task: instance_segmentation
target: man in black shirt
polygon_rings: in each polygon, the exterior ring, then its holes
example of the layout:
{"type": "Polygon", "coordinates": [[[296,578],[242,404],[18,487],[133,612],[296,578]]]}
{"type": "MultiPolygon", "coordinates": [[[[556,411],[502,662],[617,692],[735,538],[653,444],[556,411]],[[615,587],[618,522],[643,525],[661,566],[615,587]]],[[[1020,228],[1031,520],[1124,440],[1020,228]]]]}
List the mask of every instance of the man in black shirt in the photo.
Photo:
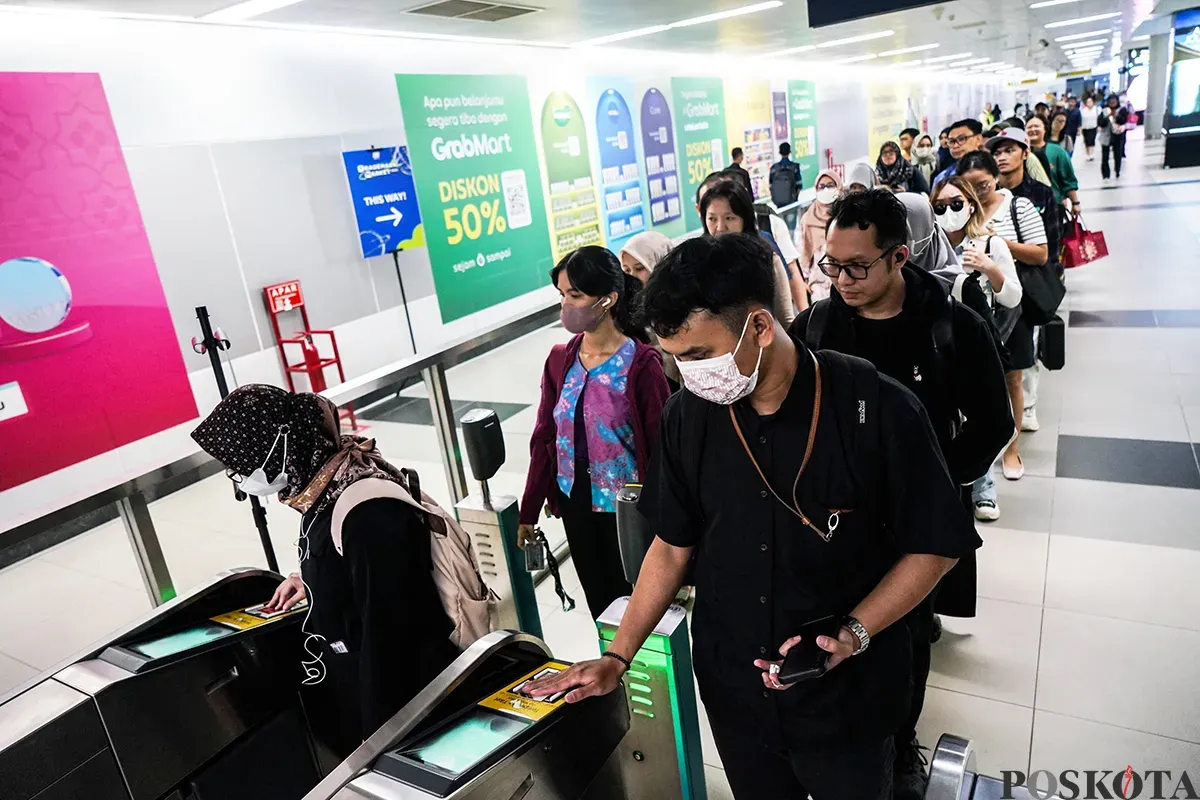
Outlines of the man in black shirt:
{"type": "Polygon", "coordinates": [[[948,474],[925,411],[914,395],[861,360],[834,353],[814,354],[784,330],[771,311],[774,296],[770,248],[756,237],[731,234],[686,241],[660,261],[645,291],[646,320],[679,364],[686,391],[675,394],[664,411],[659,443],[638,507],[657,533],[619,631],[604,658],[579,664],[538,686],[537,695],[572,688],[569,702],[611,691],[674,597],[694,556],[697,596],[693,622],[695,675],[734,796],[746,800],[770,797],[863,800],[891,797],[892,738],[908,712],[912,649],[908,627],[900,620],[922,601],[956,561],[981,544],[948,474]],[[825,675],[789,686],[780,683],[778,670],[802,625],[830,615],[842,624],[837,637],[816,636],[815,645],[830,654],[825,675]]]}
{"type": "MultiPolygon", "coordinates": [[[[816,350],[830,349],[864,358],[883,373],[913,391],[927,411],[955,486],[966,487],[964,508],[970,505],[969,486],[987,470],[1015,433],[1004,374],[989,328],[972,310],[948,298],[944,285],[932,274],[905,264],[908,260],[906,208],[890,191],[878,189],[846,196],[833,203],[821,269],[835,281],[832,296],[795,318],[791,333],[816,350]]],[[[932,603],[924,603],[909,621],[913,631],[913,696],[907,721],[897,729],[896,797],[922,797],[925,782],[915,734],[930,666],[930,646],[934,620],[932,603]]],[[[937,611],[954,616],[975,616],[975,558],[971,551],[945,579],[936,597],[937,611]]]]}

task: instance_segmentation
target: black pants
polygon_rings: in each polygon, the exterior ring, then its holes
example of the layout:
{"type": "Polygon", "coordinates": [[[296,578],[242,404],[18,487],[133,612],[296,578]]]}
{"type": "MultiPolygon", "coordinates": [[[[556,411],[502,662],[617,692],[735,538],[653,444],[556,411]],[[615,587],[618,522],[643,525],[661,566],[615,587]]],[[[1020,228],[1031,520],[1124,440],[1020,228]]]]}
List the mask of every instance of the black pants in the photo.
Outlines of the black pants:
{"type": "Polygon", "coordinates": [[[558,501],[571,554],[592,618],[597,619],[615,599],[632,594],[632,587],[625,579],[617,537],[615,513],[596,512],[592,510],[590,479],[587,473],[577,468],[577,476],[570,498],[559,492],[558,501]]]}
{"type": "Polygon", "coordinates": [[[1113,162],[1116,177],[1120,177],[1122,163],[1125,153],[1126,138],[1124,133],[1119,135],[1111,135],[1110,145],[1101,145],[1101,171],[1103,179],[1110,177],[1109,156],[1111,150],[1113,162]]]}
{"type": "Polygon", "coordinates": [[[755,743],[749,732],[738,728],[727,728],[713,721],[713,734],[734,798],[742,800],[805,800],[810,796],[815,800],[890,800],[892,796],[892,771],[895,750],[891,737],[871,743],[798,751],[775,751],[755,743]]]}
{"type": "Polygon", "coordinates": [[[931,669],[932,635],[934,612],[934,594],[927,598],[905,618],[904,623],[908,626],[912,642],[912,678],[909,713],[902,728],[896,732],[895,739],[899,747],[904,747],[916,737],[917,725],[923,709],[929,673],[931,669]]]}

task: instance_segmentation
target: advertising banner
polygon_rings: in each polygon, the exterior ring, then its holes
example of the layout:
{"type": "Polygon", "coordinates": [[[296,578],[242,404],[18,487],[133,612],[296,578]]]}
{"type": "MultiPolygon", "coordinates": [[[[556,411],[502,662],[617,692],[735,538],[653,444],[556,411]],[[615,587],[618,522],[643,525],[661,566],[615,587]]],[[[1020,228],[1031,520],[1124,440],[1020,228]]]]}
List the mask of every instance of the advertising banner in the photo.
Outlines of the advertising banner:
{"type": "Polygon", "coordinates": [[[361,250],[364,258],[420,247],[424,245],[424,237],[407,148],[402,146],[347,152],[343,154],[353,206],[358,224],[361,250]]]}
{"type": "Polygon", "coordinates": [[[584,116],[572,95],[565,91],[557,90],[550,93],[543,102],[540,120],[541,139],[546,166],[546,183],[552,255],[555,262],[582,246],[603,244],[600,214],[590,164],[590,151],[584,116]]]}
{"type": "Polygon", "coordinates": [[[650,218],[652,226],[667,235],[675,235],[666,231],[667,226],[678,233],[683,233],[677,221],[683,219],[683,204],[692,202],[681,197],[681,183],[671,105],[665,96],[658,88],[650,87],[643,96],[641,106],[641,123],[645,169],[650,207],[650,218]]]}
{"type": "Polygon", "coordinates": [[[452,321],[543,286],[552,265],[542,184],[526,82],[521,76],[400,74],[396,76],[414,178],[442,319],[452,321]]]}
{"type": "Polygon", "coordinates": [[[868,99],[867,113],[868,125],[868,155],[870,162],[874,163],[883,144],[888,141],[897,139],[906,119],[907,88],[904,84],[888,83],[871,83],[867,85],[868,99]]]}
{"type": "Polygon", "coordinates": [[[196,418],[197,409],[170,314],[99,75],[98,74],[0,73],[0,283],[0,454],[0,490],[7,489],[196,418]]]}
{"type": "Polygon", "coordinates": [[[702,227],[695,205],[695,198],[698,187],[710,173],[727,166],[725,104],[722,80],[718,78],[685,78],[672,78],[675,113],[676,148],[681,160],[682,190],[682,204],[686,229],[690,231],[702,227]]]}
{"type": "Polygon", "coordinates": [[[788,85],[788,103],[790,114],[792,137],[792,159],[800,165],[803,183],[805,188],[814,188],[817,175],[821,168],[822,161],[817,132],[817,109],[816,86],[814,82],[802,80],[789,80],[788,85]]]}
{"type": "Polygon", "coordinates": [[[600,193],[604,230],[610,249],[617,253],[630,237],[647,229],[648,224],[643,163],[638,151],[640,139],[636,129],[633,110],[636,106],[632,84],[620,79],[593,78],[588,82],[595,112],[596,149],[598,154],[600,193]]]}
{"type": "Polygon", "coordinates": [[[726,109],[728,145],[726,154],[727,160],[731,159],[730,151],[735,147],[742,147],[744,151],[743,167],[749,172],[755,199],[769,199],[769,173],[774,154],[774,127],[771,89],[768,81],[733,82],[726,80],[724,86],[726,109]]]}
{"type": "Polygon", "coordinates": [[[780,143],[789,142],[789,126],[788,95],[786,91],[772,91],[772,110],[774,122],[774,134],[776,149],[780,143]]]}

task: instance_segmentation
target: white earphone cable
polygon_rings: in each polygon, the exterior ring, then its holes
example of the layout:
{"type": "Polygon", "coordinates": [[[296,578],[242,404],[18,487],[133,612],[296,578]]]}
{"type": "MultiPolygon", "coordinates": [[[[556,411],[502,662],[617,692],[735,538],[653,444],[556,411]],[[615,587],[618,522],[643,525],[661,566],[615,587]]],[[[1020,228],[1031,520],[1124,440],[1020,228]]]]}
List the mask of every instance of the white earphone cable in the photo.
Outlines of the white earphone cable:
{"type": "MultiPolygon", "coordinates": [[[[302,681],[302,685],[313,686],[320,684],[327,676],[327,669],[323,662],[320,650],[321,643],[326,641],[325,637],[308,631],[307,629],[315,603],[315,598],[308,584],[304,581],[301,573],[301,581],[308,599],[308,608],[300,631],[305,634],[303,649],[311,659],[300,661],[306,677],[302,681]]],[[[315,516],[302,531],[298,544],[300,567],[310,556],[308,534],[316,520],[315,516]]]]}

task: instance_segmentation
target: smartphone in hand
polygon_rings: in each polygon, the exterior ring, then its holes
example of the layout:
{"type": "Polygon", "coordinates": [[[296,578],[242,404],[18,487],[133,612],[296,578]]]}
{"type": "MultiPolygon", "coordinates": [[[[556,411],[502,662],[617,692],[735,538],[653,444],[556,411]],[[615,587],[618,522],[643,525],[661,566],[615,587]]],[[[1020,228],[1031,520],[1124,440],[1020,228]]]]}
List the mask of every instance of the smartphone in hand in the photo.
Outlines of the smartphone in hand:
{"type": "Polygon", "coordinates": [[[828,668],[830,653],[817,646],[817,637],[826,636],[836,639],[840,633],[841,617],[830,615],[803,624],[797,633],[803,640],[790,649],[786,656],[778,677],[780,683],[789,684],[816,678],[824,674],[828,668]]]}

